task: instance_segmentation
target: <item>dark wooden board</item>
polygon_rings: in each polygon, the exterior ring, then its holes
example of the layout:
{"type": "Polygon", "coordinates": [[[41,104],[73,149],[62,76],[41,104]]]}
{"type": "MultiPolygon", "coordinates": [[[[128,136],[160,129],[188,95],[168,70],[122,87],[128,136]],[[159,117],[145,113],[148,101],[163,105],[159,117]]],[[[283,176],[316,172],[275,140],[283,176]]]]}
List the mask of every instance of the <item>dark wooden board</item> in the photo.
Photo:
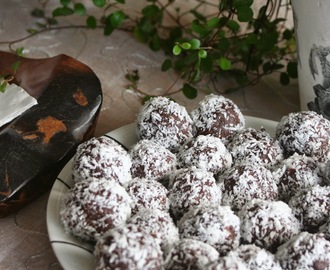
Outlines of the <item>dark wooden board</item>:
{"type": "Polygon", "coordinates": [[[100,81],[92,70],[84,64],[65,55],[60,55],[45,59],[29,59],[5,52],[0,52],[0,75],[13,74],[12,65],[18,61],[20,65],[15,75],[14,82],[24,88],[27,92],[38,100],[38,105],[34,106],[5,126],[0,128],[0,217],[6,216],[20,208],[50,189],[59,172],[68,161],[73,156],[78,145],[93,136],[102,101],[102,91],[100,81]]]}

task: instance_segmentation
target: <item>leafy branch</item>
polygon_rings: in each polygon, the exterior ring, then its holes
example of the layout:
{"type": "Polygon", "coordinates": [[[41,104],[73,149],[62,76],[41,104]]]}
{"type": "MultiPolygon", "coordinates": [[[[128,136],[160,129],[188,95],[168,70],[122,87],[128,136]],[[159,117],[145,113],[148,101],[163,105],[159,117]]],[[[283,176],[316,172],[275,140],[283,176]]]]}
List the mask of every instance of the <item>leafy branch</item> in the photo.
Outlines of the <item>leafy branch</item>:
{"type": "MultiPolygon", "coordinates": [[[[254,0],[219,0],[218,2],[205,0],[194,1],[195,5],[186,9],[178,6],[176,0],[148,0],[144,6],[137,12],[132,12],[124,0],[92,0],[93,8],[75,0],[60,0],[58,6],[52,10],[50,14],[46,12],[47,2],[42,2],[41,6],[31,12],[32,16],[36,18],[36,28],[28,28],[29,35],[19,40],[8,42],[9,46],[37,34],[54,29],[63,29],[76,27],[92,29],[101,28],[105,36],[109,36],[117,29],[131,32],[137,40],[147,44],[153,50],[163,50],[168,57],[162,64],[161,71],[167,71],[173,68],[185,81],[181,89],[187,98],[194,98],[197,94],[198,84],[206,75],[215,80],[223,76],[229,76],[235,80],[236,84],[230,89],[220,90],[223,92],[258,83],[261,78],[272,73],[277,73],[281,84],[285,85],[289,84],[291,79],[297,78],[297,63],[295,57],[295,45],[293,29],[287,28],[285,23],[291,7],[289,0],[267,0],[259,7],[254,0]],[[76,25],[60,25],[63,16],[83,18],[84,22],[76,25]],[[204,10],[211,11],[206,14],[204,10]],[[279,11],[284,9],[284,13],[279,11]]],[[[178,92],[167,90],[164,94],[172,94],[178,92]]],[[[133,88],[138,91],[137,85],[131,81],[133,88]]]]}
{"type": "MultiPolygon", "coordinates": [[[[13,74],[8,74],[0,75],[0,92],[3,93],[4,93],[8,85],[8,83],[12,82],[14,79],[17,71],[20,66],[21,62],[19,60],[15,62],[14,62],[12,66],[11,65],[12,73],[13,74]]],[[[16,55],[21,56],[23,56],[23,48],[19,48],[15,50],[16,55]]]]}

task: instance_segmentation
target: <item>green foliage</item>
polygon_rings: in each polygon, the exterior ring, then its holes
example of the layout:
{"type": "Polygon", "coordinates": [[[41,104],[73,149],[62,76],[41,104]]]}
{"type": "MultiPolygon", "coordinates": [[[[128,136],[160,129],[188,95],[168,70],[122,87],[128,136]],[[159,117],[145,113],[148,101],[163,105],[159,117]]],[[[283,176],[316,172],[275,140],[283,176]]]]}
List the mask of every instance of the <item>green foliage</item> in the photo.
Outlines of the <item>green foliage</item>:
{"type": "MultiPolygon", "coordinates": [[[[21,62],[18,60],[14,62],[11,67],[12,69],[12,74],[10,74],[0,75],[0,92],[3,93],[4,93],[9,82],[13,80],[18,69],[19,69],[21,62]]],[[[24,50],[24,48],[20,47],[15,50],[15,54],[19,56],[23,56],[24,50]]]]}
{"type": "MultiPolygon", "coordinates": [[[[181,90],[189,99],[194,97],[198,94],[195,86],[205,75],[215,78],[221,76],[233,76],[238,84],[235,88],[257,83],[263,76],[276,72],[279,76],[279,81],[284,85],[289,84],[291,79],[297,78],[297,63],[295,59],[295,46],[293,29],[286,28],[284,23],[287,17],[280,17],[279,8],[290,8],[290,0],[272,0],[258,1],[258,5],[254,5],[257,1],[251,0],[219,0],[217,5],[203,0],[197,1],[195,5],[184,11],[174,6],[178,1],[170,0],[166,1],[154,0],[148,0],[141,9],[139,15],[132,17],[126,13],[125,0],[92,0],[93,5],[102,10],[102,16],[100,13],[94,14],[85,6],[83,1],[60,0],[60,5],[54,8],[50,16],[46,16],[46,8],[37,8],[32,11],[32,16],[38,18],[37,26],[43,28],[53,28],[61,16],[86,16],[86,27],[91,29],[102,28],[105,36],[111,35],[116,29],[124,29],[132,32],[138,40],[147,44],[153,50],[163,50],[168,57],[160,67],[163,72],[174,68],[186,81],[181,90]],[[165,15],[171,18],[171,26],[164,23],[165,15]],[[204,13],[205,6],[214,10],[210,15],[204,13]],[[185,24],[181,23],[186,17],[190,17],[191,23],[185,24]]],[[[39,29],[27,29],[31,33],[36,34],[39,29]]],[[[136,85],[136,81],[132,80],[131,85],[136,85]]]]}
{"type": "Polygon", "coordinates": [[[5,80],[4,80],[3,76],[0,76],[0,92],[3,93],[4,93],[8,84],[9,83],[5,80]]]}
{"type": "Polygon", "coordinates": [[[185,83],[183,86],[182,91],[185,96],[190,99],[193,99],[197,97],[197,93],[198,93],[197,89],[189,84],[185,83]]]}

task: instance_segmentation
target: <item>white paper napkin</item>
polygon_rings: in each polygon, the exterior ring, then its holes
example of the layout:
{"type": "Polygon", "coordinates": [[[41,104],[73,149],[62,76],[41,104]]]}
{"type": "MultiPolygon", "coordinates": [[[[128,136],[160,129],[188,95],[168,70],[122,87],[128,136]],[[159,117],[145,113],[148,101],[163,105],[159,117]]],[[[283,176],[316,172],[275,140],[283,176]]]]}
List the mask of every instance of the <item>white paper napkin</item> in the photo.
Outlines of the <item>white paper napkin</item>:
{"type": "Polygon", "coordinates": [[[0,92],[0,127],[11,121],[33,106],[37,104],[37,100],[28,94],[24,89],[20,87],[15,84],[8,84],[6,88],[4,93],[0,92]]]}

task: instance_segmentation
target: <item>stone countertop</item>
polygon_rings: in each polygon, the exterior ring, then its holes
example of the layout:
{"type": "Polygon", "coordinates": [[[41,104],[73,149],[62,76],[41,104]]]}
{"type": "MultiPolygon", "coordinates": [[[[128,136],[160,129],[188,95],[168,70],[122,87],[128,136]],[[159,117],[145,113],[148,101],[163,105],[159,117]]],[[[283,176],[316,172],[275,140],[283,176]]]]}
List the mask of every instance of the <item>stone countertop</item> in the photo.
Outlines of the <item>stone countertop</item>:
{"type": "MultiPolygon", "coordinates": [[[[128,82],[125,78],[126,73],[138,70],[140,77],[138,87],[151,94],[161,94],[169,87],[176,78],[177,74],[170,72],[163,73],[160,68],[165,57],[162,52],[151,51],[146,45],[138,42],[128,32],[116,31],[109,37],[104,37],[102,30],[70,29],[64,29],[43,33],[17,43],[13,44],[13,48],[24,47],[26,57],[37,58],[51,57],[60,54],[66,54],[77,59],[90,67],[97,75],[101,81],[104,98],[95,136],[99,136],[124,125],[134,122],[141,103],[137,93],[127,88],[128,82]]],[[[46,193],[34,202],[6,218],[0,219],[0,269],[16,270],[27,269],[39,270],[44,269],[62,269],[55,256],[49,241],[46,223],[46,210],[49,193],[46,193]]],[[[245,88],[225,95],[236,103],[244,114],[279,121],[284,114],[299,110],[299,103],[298,82],[294,81],[288,86],[281,86],[275,74],[261,80],[257,85],[245,88]]],[[[30,15],[30,11],[44,1],[22,1],[16,0],[10,1],[0,0],[0,5],[5,8],[0,9],[0,42],[14,40],[27,35],[26,29],[33,26],[34,20],[30,15]]],[[[187,107],[188,111],[192,110],[208,91],[209,82],[205,82],[201,87],[198,97],[193,100],[188,100],[180,93],[173,96],[179,103],[187,107]]],[[[216,84],[218,89],[231,82],[224,79],[216,84]]],[[[0,43],[0,50],[9,51],[8,45],[0,43]]],[[[58,1],[49,1],[50,6],[58,1]]],[[[179,86],[182,81],[175,82],[179,86]]]]}

